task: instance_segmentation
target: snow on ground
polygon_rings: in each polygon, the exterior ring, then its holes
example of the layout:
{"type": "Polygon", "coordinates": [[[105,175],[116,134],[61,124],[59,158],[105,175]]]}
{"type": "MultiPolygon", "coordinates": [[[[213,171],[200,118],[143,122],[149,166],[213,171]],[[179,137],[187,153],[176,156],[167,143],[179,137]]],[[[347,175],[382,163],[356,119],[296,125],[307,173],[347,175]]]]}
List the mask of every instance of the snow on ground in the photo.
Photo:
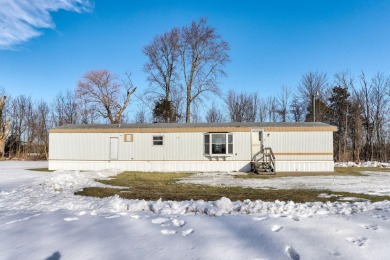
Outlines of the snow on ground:
{"type": "MultiPolygon", "coordinates": [[[[387,259],[390,252],[388,245],[390,237],[390,202],[386,201],[374,203],[363,202],[308,203],[247,201],[241,202],[231,202],[227,197],[214,202],[196,201],[173,202],[134,200],[125,200],[116,196],[103,199],[78,196],[73,195],[74,191],[86,186],[103,186],[92,180],[98,178],[105,178],[115,175],[119,171],[111,170],[91,172],[59,171],[52,173],[32,172],[24,169],[39,167],[47,167],[45,162],[17,162],[5,161],[0,163],[0,259],[179,259],[387,259]]],[[[382,178],[382,185],[376,184],[371,187],[383,191],[389,188],[388,175],[384,174],[368,175],[367,178],[382,178]]],[[[334,183],[342,187],[337,181],[338,177],[334,177],[334,183]]],[[[322,183],[322,179],[317,176],[317,182],[322,183]]],[[[371,179],[367,179],[367,185],[371,185],[371,179]]],[[[348,186],[341,177],[341,182],[348,186]]],[[[367,177],[351,177],[357,179],[367,177]]],[[[212,175],[214,179],[220,178],[212,175]]]]}
{"type": "Polygon", "coordinates": [[[367,194],[371,195],[390,196],[390,172],[363,172],[366,176],[315,176],[287,177],[263,179],[248,179],[234,178],[235,173],[199,173],[182,180],[181,183],[187,183],[208,185],[215,186],[236,186],[252,188],[271,189],[312,189],[338,191],[342,192],[359,193],[367,194]]]}
{"type": "Polygon", "coordinates": [[[375,167],[386,168],[390,168],[390,163],[379,162],[375,161],[370,161],[366,162],[361,162],[357,163],[353,162],[335,162],[335,167],[375,167]]]}

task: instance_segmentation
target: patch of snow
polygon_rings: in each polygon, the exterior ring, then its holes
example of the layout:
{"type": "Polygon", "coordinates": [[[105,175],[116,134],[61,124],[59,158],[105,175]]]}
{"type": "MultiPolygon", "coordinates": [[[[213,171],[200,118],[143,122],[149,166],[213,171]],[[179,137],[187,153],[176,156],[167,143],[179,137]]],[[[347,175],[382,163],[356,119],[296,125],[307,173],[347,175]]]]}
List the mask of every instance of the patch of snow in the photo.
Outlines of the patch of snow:
{"type": "Polygon", "coordinates": [[[374,167],[385,168],[390,168],[390,163],[379,162],[373,161],[369,161],[367,162],[361,162],[357,163],[353,162],[335,162],[334,165],[336,167],[371,167],[376,168],[374,167]]]}
{"type": "MultiPolygon", "coordinates": [[[[60,171],[51,173],[32,172],[24,169],[44,166],[42,162],[0,162],[0,259],[81,259],[219,259],[223,258],[240,259],[387,259],[390,251],[387,245],[390,238],[390,201],[383,201],[372,203],[368,201],[359,202],[353,201],[299,203],[279,201],[270,202],[245,200],[236,202],[224,197],[216,201],[162,201],[128,200],[115,196],[102,199],[89,197],[75,196],[74,192],[87,186],[99,187],[104,185],[95,182],[94,179],[111,177],[119,172],[115,170],[92,172],[60,171]],[[163,225],[171,225],[171,228],[162,228],[163,225]]],[[[346,180],[334,178],[333,183],[337,189],[350,186],[357,190],[364,191],[363,185],[355,185],[354,179],[363,179],[373,192],[388,190],[388,175],[369,174],[369,176],[359,176],[346,180]]],[[[218,182],[221,178],[230,181],[232,174],[219,173],[214,181],[218,182]]],[[[307,182],[308,187],[314,186],[316,180],[321,187],[323,179],[317,178],[307,182]]],[[[289,186],[288,181],[282,181],[277,187],[289,186]]],[[[294,185],[307,185],[304,183],[294,185]]]]}
{"type": "Polygon", "coordinates": [[[80,219],[76,217],[70,218],[72,217],[66,217],[68,218],[64,218],[64,220],[70,222],[71,221],[75,221],[80,219]]]}
{"type": "Polygon", "coordinates": [[[192,229],[189,229],[185,230],[181,232],[182,236],[187,236],[193,233],[195,231],[192,229]]]}
{"type": "Polygon", "coordinates": [[[177,233],[177,231],[173,230],[164,229],[164,230],[159,231],[163,234],[168,235],[172,235],[177,233]]]}
{"type": "Polygon", "coordinates": [[[264,221],[268,219],[269,219],[269,217],[263,216],[261,217],[253,217],[252,219],[256,221],[264,221]]]}
{"type": "Polygon", "coordinates": [[[169,219],[171,218],[160,218],[162,217],[154,219],[152,221],[153,224],[158,224],[160,225],[165,223],[171,220],[169,219]]]}
{"type": "Polygon", "coordinates": [[[186,223],[184,220],[174,219],[173,218],[172,222],[174,226],[179,227],[183,227],[186,223]]]}
{"type": "Polygon", "coordinates": [[[306,176],[286,177],[263,179],[250,179],[234,178],[233,174],[211,173],[199,173],[183,179],[178,182],[183,183],[216,186],[222,185],[229,187],[240,187],[266,189],[305,189],[330,190],[336,192],[342,192],[359,193],[371,195],[386,196],[390,196],[390,185],[386,185],[390,182],[390,172],[363,172],[368,176],[306,176]]]}
{"type": "Polygon", "coordinates": [[[273,225],[271,229],[273,232],[278,232],[283,229],[283,227],[278,225],[273,225]]]}

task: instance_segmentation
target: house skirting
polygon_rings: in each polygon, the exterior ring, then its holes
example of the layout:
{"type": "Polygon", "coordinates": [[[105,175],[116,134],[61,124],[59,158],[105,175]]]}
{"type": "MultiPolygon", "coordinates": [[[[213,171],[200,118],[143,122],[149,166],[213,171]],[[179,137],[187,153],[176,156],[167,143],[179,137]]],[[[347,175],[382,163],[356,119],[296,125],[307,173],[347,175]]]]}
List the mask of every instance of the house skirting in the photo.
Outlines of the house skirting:
{"type": "Polygon", "coordinates": [[[334,161],[276,161],[276,172],[329,172],[333,172],[334,170],[334,161]]]}
{"type": "MultiPolygon", "coordinates": [[[[112,168],[126,171],[165,172],[230,172],[234,171],[247,172],[251,171],[251,165],[249,161],[87,161],[65,160],[49,160],[48,163],[49,170],[100,170],[112,168]]],[[[302,171],[311,172],[330,172],[334,171],[334,161],[276,161],[276,172],[289,172],[302,171]]]]}

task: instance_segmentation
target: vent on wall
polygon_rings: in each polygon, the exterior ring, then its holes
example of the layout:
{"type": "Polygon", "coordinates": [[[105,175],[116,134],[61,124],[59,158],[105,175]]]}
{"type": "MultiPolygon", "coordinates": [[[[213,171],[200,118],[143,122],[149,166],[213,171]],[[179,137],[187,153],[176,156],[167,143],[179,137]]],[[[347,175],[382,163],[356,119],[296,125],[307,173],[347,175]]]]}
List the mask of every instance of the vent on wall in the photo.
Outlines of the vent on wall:
{"type": "Polygon", "coordinates": [[[124,134],[124,142],[133,142],[133,134],[124,134]]]}

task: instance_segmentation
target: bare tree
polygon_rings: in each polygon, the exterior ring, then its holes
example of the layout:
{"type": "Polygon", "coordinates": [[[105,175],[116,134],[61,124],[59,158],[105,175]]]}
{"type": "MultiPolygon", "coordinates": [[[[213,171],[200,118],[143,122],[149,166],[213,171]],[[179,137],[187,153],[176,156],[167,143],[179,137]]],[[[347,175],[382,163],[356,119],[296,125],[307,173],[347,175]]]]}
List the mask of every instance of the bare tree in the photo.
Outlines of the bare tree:
{"type": "Polygon", "coordinates": [[[171,87],[174,87],[178,82],[179,77],[178,74],[177,67],[179,60],[179,29],[175,28],[168,32],[167,32],[162,35],[155,36],[152,42],[144,47],[143,52],[147,56],[148,60],[143,69],[148,76],[147,78],[151,85],[156,86],[161,89],[158,92],[162,91],[165,99],[170,100],[171,87]]]}
{"type": "Polygon", "coordinates": [[[388,160],[386,152],[385,137],[385,127],[388,122],[388,116],[390,113],[390,107],[389,105],[390,99],[388,95],[386,95],[387,90],[390,86],[390,78],[385,76],[383,73],[377,73],[372,79],[372,90],[371,102],[373,111],[373,115],[374,131],[376,142],[376,159],[380,161],[386,161],[388,160]]]}
{"type": "Polygon", "coordinates": [[[5,143],[11,130],[11,119],[6,117],[4,112],[6,104],[6,101],[7,97],[2,95],[4,92],[1,88],[0,91],[0,152],[3,159],[5,155],[5,143]]]}
{"type": "Polygon", "coordinates": [[[106,70],[94,70],[89,72],[84,75],[83,80],[79,81],[76,91],[78,98],[84,101],[89,108],[103,118],[108,119],[111,124],[117,124],[121,122],[123,114],[127,107],[130,101],[131,95],[135,92],[136,88],[132,83],[129,73],[125,80],[119,81],[116,75],[113,74],[106,70]],[[123,88],[127,92],[121,97],[123,88]]]}
{"type": "Polygon", "coordinates": [[[271,122],[277,122],[278,120],[278,110],[277,99],[274,97],[269,97],[266,99],[268,111],[268,121],[271,122]]]}
{"type": "Polygon", "coordinates": [[[174,88],[171,92],[171,101],[176,113],[178,116],[176,123],[177,122],[184,122],[184,116],[183,116],[185,113],[184,109],[185,99],[185,93],[178,88],[174,88]]]}
{"type": "Polygon", "coordinates": [[[99,116],[98,114],[89,103],[87,100],[83,99],[80,98],[76,96],[76,99],[79,111],[78,111],[80,115],[80,120],[82,124],[93,124],[99,121],[99,116]]]}
{"type": "Polygon", "coordinates": [[[27,153],[28,144],[31,139],[32,134],[33,135],[31,127],[34,122],[33,105],[31,98],[32,97],[28,97],[21,95],[12,100],[11,105],[12,109],[12,113],[11,115],[13,119],[11,125],[11,134],[12,139],[9,145],[12,149],[11,149],[10,153],[19,157],[26,157],[27,153]]]}
{"type": "Polygon", "coordinates": [[[325,113],[324,109],[320,110],[323,106],[325,109],[325,102],[326,98],[325,96],[328,86],[328,82],[327,77],[325,73],[313,72],[309,72],[304,74],[298,87],[298,90],[300,94],[300,98],[303,104],[307,108],[307,112],[306,121],[321,121],[324,119],[325,113]],[[318,106],[318,109],[315,107],[318,106]]]}
{"type": "Polygon", "coordinates": [[[353,90],[351,101],[351,107],[350,111],[351,117],[349,125],[349,132],[351,140],[352,160],[355,161],[360,161],[360,158],[361,152],[364,146],[363,121],[361,104],[360,99],[357,92],[353,90]]]}
{"type": "Polygon", "coordinates": [[[43,158],[47,159],[48,157],[48,150],[49,144],[48,135],[48,131],[50,127],[49,122],[49,117],[50,111],[49,107],[45,101],[41,100],[37,105],[36,109],[35,110],[35,122],[36,132],[34,148],[35,148],[35,153],[37,153],[38,158],[43,158]]]}
{"type": "Polygon", "coordinates": [[[138,110],[135,115],[135,120],[134,118],[135,123],[146,123],[148,122],[145,109],[143,108],[142,108],[138,110]]]}
{"type": "Polygon", "coordinates": [[[65,94],[61,92],[57,95],[53,101],[52,106],[52,120],[54,126],[60,126],[66,124],[77,124],[80,120],[80,111],[75,94],[71,90],[67,90],[65,94]]]}
{"type": "Polygon", "coordinates": [[[252,122],[256,121],[257,117],[259,102],[258,95],[254,93],[252,95],[251,93],[247,94],[242,92],[238,94],[234,91],[230,90],[225,101],[228,108],[228,111],[231,122],[252,122]]]}
{"type": "Polygon", "coordinates": [[[229,61],[229,56],[227,52],[229,49],[227,42],[223,41],[220,35],[216,34],[215,29],[207,24],[206,19],[201,19],[198,21],[193,21],[190,26],[182,27],[180,38],[179,51],[182,67],[184,83],[186,90],[186,123],[190,122],[191,112],[191,106],[195,100],[200,99],[203,94],[210,93],[218,94],[220,92],[217,79],[223,76],[227,76],[223,68],[229,61]]]}
{"type": "Polygon", "coordinates": [[[202,121],[200,110],[200,109],[199,105],[200,106],[199,102],[194,102],[193,104],[193,108],[191,114],[191,122],[196,123],[198,123],[202,121]]]}
{"type": "Polygon", "coordinates": [[[223,116],[220,110],[215,104],[213,101],[212,105],[207,112],[206,117],[206,122],[210,123],[214,123],[223,122],[223,116]]]}
{"type": "Polygon", "coordinates": [[[288,118],[288,109],[291,95],[291,91],[288,87],[284,86],[283,86],[281,91],[278,97],[277,98],[277,113],[278,113],[280,117],[282,122],[286,122],[288,118]]]}
{"type": "Polygon", "coordinates": [[[365,129],[365,143],[364,156],[365,160],[373,160],[373,151],[374,147],[373,140],[373,129],[374,125],[372,121],[372,109],[370,97],[372,92],[372,87],[369,83],[363,71],[359,76],[360,80],[360,88],[358,96],[361,108],[362,108],[363,120],[363,125],[365,129]]]}
{"type": "Polygon", "coordinates": [[[256,93],[248,93],[246,96],[246,101],[247,99],[246,106],[246,112],[244,115],[244,121],[249,122],[255,122],[258,116],[257,116],[259,108],[259,101],[258,94],[256,93]]]}
{"type": "MultiPolygon", "coordinates": [[[[179,114],[176,110],[172,112],[171,109],[176,107],[172,104],[171,93],[177,88],[179,79],[178,63],[180,62],[179,57],[179,29],[175,28],[168,32],[167,32],[162,35],[155,36],[154,40],[150,44],[145,46],[143,50],[148,59],[147,63],[144,66],[144,71],[148,76],[147,78],[150,83],[149,89],[143,94],[154,103],[158,103],[171,104],[166,112],[162,111],[162,114],[179,114]]],[[[167,123],[171,117],[164,116],[163,118],[167,123]]],[[[164,106],[159,108],[164,108],[164,106]]]]}
{"type": "Polygon", "coordinates": [[[290,112],[292,119],[292,121],[297,122],[303,122],[305,117],[304,116],[305,112],[305,108],[298,96],[294,95],[290,105],[290,112]]]}
{"type": "Polygon", "coordinates": [[[259,122],[266,122],[267,120],[268,109],[268,105],[265,99],[263,98],[259,100],[259,110],[258,114],[259,122]]]}

